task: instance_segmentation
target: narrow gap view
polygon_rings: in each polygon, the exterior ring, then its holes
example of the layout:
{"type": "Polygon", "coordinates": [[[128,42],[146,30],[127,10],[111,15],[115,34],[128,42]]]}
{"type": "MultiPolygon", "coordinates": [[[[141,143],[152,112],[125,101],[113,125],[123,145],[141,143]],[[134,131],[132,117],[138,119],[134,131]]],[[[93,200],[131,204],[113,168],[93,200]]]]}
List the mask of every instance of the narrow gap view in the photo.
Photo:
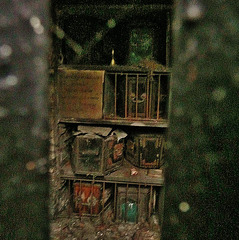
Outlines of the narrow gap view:
{"type": "Polygon", "coordinates": [[[50,172],[51,176],[50,209],[52,218],[51,223],[51,239],[115,239],[152,240],[161,238],[164,206],[164,183],[165,161],[168,121],[168,111],[171,73],[172,49],[172,1],[168,0],[110,1],[110,5],[106,0],[97,2],[67,0],[69,1],[53,1],[52,8],[52,53],[50,57],[50,127],[51,131],[50,172]]]}

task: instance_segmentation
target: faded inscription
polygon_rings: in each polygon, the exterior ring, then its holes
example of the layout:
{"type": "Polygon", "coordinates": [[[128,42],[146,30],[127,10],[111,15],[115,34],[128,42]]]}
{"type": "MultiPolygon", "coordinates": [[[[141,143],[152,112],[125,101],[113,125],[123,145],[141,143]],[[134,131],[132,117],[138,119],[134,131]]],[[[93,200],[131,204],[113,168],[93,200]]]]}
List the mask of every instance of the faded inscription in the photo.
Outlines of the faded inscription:
{"type": "Polygon", "coordinates": [[[104,71],[80,70],[76,70],[60,69],[59,73],[58,82],[58,88],[59,112],[60,118],[90,119],[101,119],[102,117],[103,86],[104,78],[104,71]]]}

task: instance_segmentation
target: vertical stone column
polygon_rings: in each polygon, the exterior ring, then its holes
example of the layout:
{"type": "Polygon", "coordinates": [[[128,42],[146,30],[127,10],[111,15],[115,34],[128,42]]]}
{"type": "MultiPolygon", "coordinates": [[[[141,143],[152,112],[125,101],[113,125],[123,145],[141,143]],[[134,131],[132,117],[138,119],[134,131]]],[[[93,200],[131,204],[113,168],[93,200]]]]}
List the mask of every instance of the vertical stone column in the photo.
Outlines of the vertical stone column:
{"type": "Polygon", "coordinates": [[[239,211],[237,207],[238,197],[239,167],[238,163],[239,155],[239,123],[238,119],[239,113],[238,101],[239,83],[239,63],[238,59],[239,45],[239,3],[233,0],[225,1],[207,0],[209,1],[176,1],[176,5],[174,25],[174,64],[173,79],[171,87],[172,93],[170,119],[168,151],[168,164],[166,180],[165,216],[163,228],[163,239],[177,240],[228,239],[238,239],[238,223],[239,211]]]}
{"type": "Polygon", "coordinates": [[[0,116],[0,167],[1,171],[0,176],[0,239],[15,239],[44,240],[49,238],[48,215],[48,116],[47,104],[48,100],[47,93],[48,66],[47,59],[49,40],[48,34],[49,14],[48,0],[39,1],[35,0],[15,1],[1,0],[0,5],[0,116]]]}

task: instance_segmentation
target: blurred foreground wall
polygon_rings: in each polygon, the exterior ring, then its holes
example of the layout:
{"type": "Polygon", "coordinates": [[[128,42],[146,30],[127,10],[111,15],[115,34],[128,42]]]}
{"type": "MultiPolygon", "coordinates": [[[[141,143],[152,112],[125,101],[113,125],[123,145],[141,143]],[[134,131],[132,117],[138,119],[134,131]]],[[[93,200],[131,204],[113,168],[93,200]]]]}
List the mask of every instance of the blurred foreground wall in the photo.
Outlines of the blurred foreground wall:
{"type": "Polygon", "coordinates": [[[205,1],[193,0],[186,1],[177,0],[174,27],[174,73],[172,85],[172,98],[169,133],[169,150],[167,176],[166,181],[165,220],[163,228],[163,240],[201,240],[238,239],[239,220],[238,197],[239,169],[238,165],[239,155],[239,106],[238,102],[239,80],[239,2],[232,0],[225,1],[211,0],[205,1]]]}
{"type": "MultiPolygon", "coordinates": [[[[239,49],[239,3],[233,0],[225,1],[210,0],[206,1],[193,0],[183,1],[176,1],[174,59],[174,73],[172,85],[172,101],[169,134],[169,152],[166,184],[167,190],[165,204],[165,220],[163,228],[163,240],[231,239],[238,239],[238,175],[239,109],[238,105],[239,71],[238,53],[239,49]]],[[[1,142],[0,147],[0,239],[48,239],[48,200],[47,147],[48,143],[46,82],[47,78],[48,14],[48,1],[27,0],[23,1],[13,1],[1,0],[0,5],[0,135],[1,142]]]]}
{"type": "Polygon", "coordinates": [[[15,1],[1,0],[0,3],[0,239],[18,240],[23,239],[35,240],[40,239],[45,240],[49,238],[48,221],[48,169],[47,165],[48,153],[48,144],[47,89],[47,53],[49,42],[48,36],[49,12],[48,0],[23,0],[15,1]]]}

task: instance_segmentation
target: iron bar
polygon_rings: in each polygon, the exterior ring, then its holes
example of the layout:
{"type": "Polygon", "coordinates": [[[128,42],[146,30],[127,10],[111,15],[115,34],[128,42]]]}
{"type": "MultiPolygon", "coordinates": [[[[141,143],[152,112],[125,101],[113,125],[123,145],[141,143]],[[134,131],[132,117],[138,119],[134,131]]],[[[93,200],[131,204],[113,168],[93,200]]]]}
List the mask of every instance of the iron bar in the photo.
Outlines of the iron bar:
{"type": "Polygon", "coordinates": [[[118,92],[117,91],[119,84],[118,74],[120,74],[124,77],[120,80],[122,80],[124,88],[124,95],[125,93],[124,100],[124,114],[123,118],[125,118],[126,119],[130,118],[135,119],[143,118],[147,120],[155,119],[160,121],[160,109],[162,93],[162,80],[163,82],[162,75],[167,77],[166,81],[169,81],[170,74],[169,72],[165,73],[155,73],[151,71],[147,73],[141,73],[137,72],[133,73],[124,72],[126,73],[110,72],[106,74],[110,75],[114,75],[114,112],[112,112],[114,119],[122,119],[122,117],[118,116],[117,111],[117,101],[120,101],[117,97],[118,92]],[[146,103],[144,106],[143,112],[139,112],[139,102],[141,102],[140,95],[141,91],[140,84],[141,82],[145,88],[146,96],[146,103]],[[132,77],[132,84],[131,89],[129,83],[129,76],[132,77]],[[132,94],[132,101],[129,105],[130,98],[129,100],[130,94],[130,90],[132,94]],[[134,77],[136,82],[134,86],[134,77]],[[156,86],[157,82],[159,84],[156,86]],[[154,89],[157,88],[157,91],[154,89]]]}
{"type": "Polygon", "coordinates": [[[104,212],[105,204],[105,182],[103,182],[103,191],[102,195],[103,193],[102,198],[102,214],[104,212]]]}
{"type": "Polygon", "coordinates": [[[150,193],[149,206],[148,219],[149,220],[151,215],[152,209],[152,195],[153,187],[151,184],[150,189],[150,193]]]}
{"type": "Polygon", "coordinates": [[[94,214],[93,213],[93,205],[92,207],[93,200],[92,202],[93,197],[93,193],[94,179],[91,183],[91,188],[90,199],[89,204],[90,202],[90,215],[94,214]]]}
{"type": "Polygon", "coordinates": [[[158,88],[157,95],[158,93],[157,106],[157,114],[156,112],[157,116],[157,121],[159,118],[160,105],[161,91],[161,75],[159,75],[158,78],[158,88]]]}
{"type": "Polygon", "coordinates": [[[153,85],[153,76],[151,71],[150,74],[150,78],[149,76],[150,81],[150,85],[149,96],[149,107],[150,117],[153,117],[151,116],[152,112],[152,99],[153,85]]]}
{"type": "Polygon", "coordinates": [[[115,185],[114,194],[114,208],[113,206],[114,210],[113,208],[114,215],[114,218],[117,219],[117,183],[113,184],[115,185]]]}
{"type": "Polygon", "coordinates": [[[140,190],[140,183],[138,186],[138,192],[137,201],[138,205],[137,203],[138,208],[137,213],[137,224],[139,222],[139,218],[141,215],[141,208],[140,204],[141,206],[140,192],[141,188],[140,190]]]}
{"type": "MultiPolygon", "coordinates": [[[[85,182],[91,182],[91,190],[89,199],[88,203],[83,203],[79,204],[79,217],[86,216],[94,217],[98,216],[102,217],[103,222],[103,215],[102,215],[106,208],[106,203],[105,205],[106,197],[106,185],[107,181],[103,180],[82,179],[79,181],[80,185],[80,191],[77,195],[77,197],[81,197],[82,193],[82,184],[85,182]],[[102,205],[100,205],[99,213],[93,212],[93,202],[92,200],[94,196],[94,187],[97,182],[102,183],[102,205]],[[88,207],[89,211],[88,213],[86,212],[82,213],[82,207],[88,207]]],[[[146,213],[142,213],[143,209],[142,206],[142,184],[138,183],[124,183],[120,182],[121,185],[124,186],[125,191],[123,191],[124,195],[124,207],[117,204],[122,204],[120,198],[116,195],[120,193],[117,188],[119,183],[115,182],[111,182],[114,186],[113,208],[114,220],[117,220],[119,215],[123,222],[126,222],[131,220],[128,218],[129,206],[131,202],[129,201],[130,191],[130,186],[136,186],[135,192],[136,196],[135,202],[136,204],[136,212],[135,219],[136,223],[140,222],[140,218],[146,213]]],[[[144,184],[145,187],[151,191],[148,191],[149,195],[149,199],[147,203],[148,207],[148,212],[146,215],[149,221],[153,209],[155,209],[156,199],[156,194],[154,186],[160,187],[158,185],[148,184],[144,184]]],[[[70,193],[71,185],[71,180],[68,180],[68,190],[69,200],[71,197],[71,191],[70,193]]],[[[68,207],[68,218],[72,215],[70,208],[70,204],[68,207]]],[[[143,203],[146,204],[144,200],[143,203]]]]}
{"type": "Polygon", "coordinates": [[[127,221],[128,207],[128,183],[126,186],[126,190],[125,203],[125,217],[124,215],[125,223],[127,221]]]}
{"type": "Polygon", "coordinates": [[[71,182],[72,181],[68,180],[68,200],[69,200],[67,212],[68,212],[68,218],[72,217],[71,216],[71,182]]]}
{"type": "Polygon", "coordinates": [[[149,103],[149,90],[150,78],[151,77],[147,76],[147,81],[146,85],[147,83],[146,88],[146,118],[150,118],[150,114],[149,103]]]}
{"type": "MultiPolygon", "coordinates": [[[[80,179],[80,195],[79,193],[80,199],[80,204],[81,202],[80,206],[81,208],[82,201],[81,197],[82,191],[82,182],[80,179]]],[[[81,209],[79,209],[79,215],[82,216],[81,209]]]]}
{"type": "Polygon", "coordinates": [[[165,145],[165,139],[163,139],[165,138],[161,139],[161,144],[160,148],[161,146],[160,153],[160,161],[159,159],[160,163],[159,161],[160,167],[163,163],[162,164],[163,152],[165,145]]]}
{"type": "Polygon", "coordinates": [[[138,116],[138,93],[139,95],[138,90],[139,74],[137,74],[136,81],[136,104],[135,108],[136,106],[135,111],[135,117],[137,120],[138,116]]]}
{"type": "Polygon", "coordinates": [[[125,118],[129,117],[128,116],[128,74],[126,74],[125,82],[126,80],[125,89],[125,118]]]}
{"type": "Polygon", "coordinates": [[[117,72],[115,75],[115,93],[114,97],[115,95],[114,103],[115,107],[114,108],[115,112],[114,110],[114,117],[117,118],[117,72]]]}

